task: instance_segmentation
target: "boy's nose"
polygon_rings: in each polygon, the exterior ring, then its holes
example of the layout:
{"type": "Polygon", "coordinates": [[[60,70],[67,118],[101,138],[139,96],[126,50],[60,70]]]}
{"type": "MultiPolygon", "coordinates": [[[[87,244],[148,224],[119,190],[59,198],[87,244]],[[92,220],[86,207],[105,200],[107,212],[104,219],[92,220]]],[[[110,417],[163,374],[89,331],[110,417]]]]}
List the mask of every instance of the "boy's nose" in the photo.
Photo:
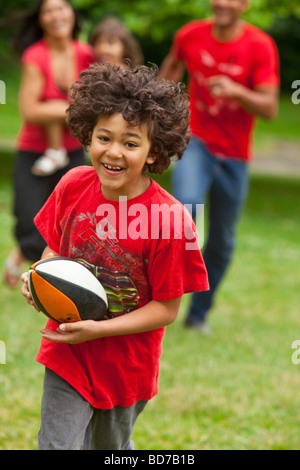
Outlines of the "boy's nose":
{"type": "Polygon", "coordinates": [[[108,157],[116,158],[120,158],[122,157],[122,153],[120,145],[116,143],[112,143],[106,153],[108,157]]]}

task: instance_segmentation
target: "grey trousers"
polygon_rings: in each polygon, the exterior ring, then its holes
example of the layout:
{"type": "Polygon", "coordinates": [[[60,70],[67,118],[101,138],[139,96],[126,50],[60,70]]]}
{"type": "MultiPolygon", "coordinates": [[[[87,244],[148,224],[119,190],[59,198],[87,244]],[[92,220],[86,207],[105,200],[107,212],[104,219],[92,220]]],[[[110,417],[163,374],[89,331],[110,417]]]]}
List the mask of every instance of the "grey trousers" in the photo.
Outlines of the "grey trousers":
{"type": "Polygon", "coordinates": [[[147,404],[147,401],[140,401],[129,407],[117,406],[109,410],[93,408],[74,388],[63,379],[52,371],[46,368],[45,373],[41,413],[41,427],[38,436],[39,450],[133,450],[134,446],[131,437],[136,420],[147,404]]]}

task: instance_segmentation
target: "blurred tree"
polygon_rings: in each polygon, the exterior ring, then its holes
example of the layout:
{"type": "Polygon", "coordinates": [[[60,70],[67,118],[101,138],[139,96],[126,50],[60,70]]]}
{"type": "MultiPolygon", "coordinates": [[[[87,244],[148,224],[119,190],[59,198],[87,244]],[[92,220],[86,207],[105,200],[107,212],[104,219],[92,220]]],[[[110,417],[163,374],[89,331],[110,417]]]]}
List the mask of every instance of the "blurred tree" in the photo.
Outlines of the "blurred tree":
{"type": "MultiPolygon", "coordinates": [[[[88,39],[91,30],[99,21],[105,17],[114,15],[123,20],[137,38],[142,47],[146,62],[160,63],[169,50],[175,32],[184,24],[191,20],[204,18],[210,15],[209,1],[180,0],[73,0],[72,4],[80,13],[83,20],[83,39],[88,39]]],[[[246,20],[259,27],[271,32],[276,41],[281,52],[289,61],[289,74],[286,80],[283,69],[283,83],[289,80],[292,73],[292,58],[298,57],[300,48],[300,38],[296,33],[300,28],[300,0],[251,0],[251,7],[245,16],[246,20]],[[293,30],[295,34],[292,42],[290,38],[291,16],[293,20],[293,30]],[[289,45],[281,48],[279,41],[289,45]]],[[[6,19],[17,12],[21,12],[35,4],[35,0],[0,0],[0,57],[2,68],[11,61],[12,52],[8,45],[12,32],[17,26],[16,20],[10,26],[5,27],[6,19]]]]}
{"type": "MultiPolygon", "coordinates": [[[[159,64],[168,52],[175,32],[184,24],[194,19],[210,17],[210,0],[203,1],[187,0],[160,0],[156,2],[152,0],[100,0],[73,0],[73,4],[88,21],[88,26],[85,30],[87,37],[89,32],[99,20],[108,15],[114,15],[123,20],[139,41],[143,50],[146,62],[150,61],[159,64]]],[[[281,70],[282,86],[283,90],[290,90],[291,83],[296,77],[295,63],[300,63],[299,56],[300,52],[300,0],[251,0],[251,7],[245,15],[246,20],[270,33],[276,41],[280,53],[282,66],[281,70]]]]}
{"type": "Polygon", "coordinates": [[[300,20],[294,16],[291,15],[286,18],[282,17],[278,17],[275,21],[270,31],[271,36],[273,37],[278,47],[281,65],[280,69],[281,71],[281,90],[291,93],[291,84],[296,79],[300,80],[300,20]]]}

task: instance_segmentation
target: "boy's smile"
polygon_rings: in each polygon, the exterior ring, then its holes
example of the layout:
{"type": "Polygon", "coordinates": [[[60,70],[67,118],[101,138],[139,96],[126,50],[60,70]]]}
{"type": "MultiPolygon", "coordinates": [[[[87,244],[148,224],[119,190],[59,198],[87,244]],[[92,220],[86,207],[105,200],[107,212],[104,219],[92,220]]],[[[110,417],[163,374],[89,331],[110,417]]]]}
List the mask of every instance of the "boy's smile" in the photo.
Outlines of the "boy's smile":
{"type": "Polygon", "coordinates": [[[118,200],[120,196],[126,196],[130,199],[139,195],[146,191],[149,186],[149,179],[144,172],[145,163],[151,164],[155,161],[155,157],[149,154],[151,143],[148,136],[148,127],[145,123],[137,127],[132,127],[123,117],[121,113],[117,113],[110,116],[103,116],[99,118],[94,128],[91,139],[90,151],[92,163],[100,180],[102,193],[107,199],[118,200]]]}

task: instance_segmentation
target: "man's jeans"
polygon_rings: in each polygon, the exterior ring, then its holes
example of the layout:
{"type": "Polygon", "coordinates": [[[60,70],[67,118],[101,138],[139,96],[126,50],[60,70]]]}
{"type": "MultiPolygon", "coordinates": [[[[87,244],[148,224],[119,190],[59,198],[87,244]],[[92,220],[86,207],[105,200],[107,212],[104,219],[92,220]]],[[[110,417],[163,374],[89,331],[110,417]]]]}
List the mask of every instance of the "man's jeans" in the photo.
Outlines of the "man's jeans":
{"type": "Polygon", "coordinates": [[[208,209],[209,231],[205,249],[203,255],[209,278],[210,290],[206,292],[197,292],[193,294],[191,306],[187,320],[204,322],[207,313],[213,302],[213,297],[217,287],[222,278],[231,259],[235,243],[235,234],[236,224],[248,191],[248,164],[244,161],[231,158],[218,158],[211,154],[198,138],[193,137],[182,159],[177,162],[173,174],[173,192],[175,197],[184,204],[193,204],[193,219],[196,214],[196,204],[208,203],[208,209]],[[204,200],[208,194],[208,201],[204,200]]]}

